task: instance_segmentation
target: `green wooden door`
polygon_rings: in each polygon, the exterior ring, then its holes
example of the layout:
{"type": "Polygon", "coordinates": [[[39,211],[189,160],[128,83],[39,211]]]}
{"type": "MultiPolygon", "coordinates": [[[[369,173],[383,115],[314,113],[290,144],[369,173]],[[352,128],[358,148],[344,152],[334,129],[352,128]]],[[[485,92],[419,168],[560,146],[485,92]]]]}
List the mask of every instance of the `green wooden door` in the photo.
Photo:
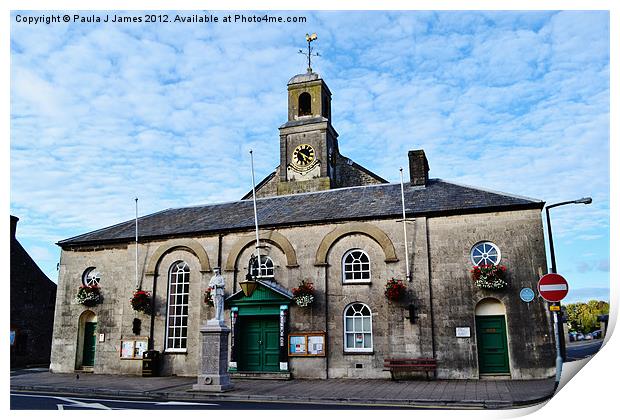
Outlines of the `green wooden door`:
{"type": "Polygon", "coordinates": [[[96,332],[97,322],[86,322],[84,330],[84,342],[83,351],[82,366],[94,366],[95,355],[96,341],[96,332]]]}
{"type": "Polygon", "coordinates": [[[239,370],[259,372],[265,371],[269,372],[274,371],[279,371],[279,332],[278,319],[273,317],[242,317],[240,328],[239,370]]]}
{"type": "Polygon", "coordinates": [[[476,329],[478,350],[479,368],[480,374],[501,374],[510,373],[505,318],[502,314],[498,316],[476,316],[476,329]]]}

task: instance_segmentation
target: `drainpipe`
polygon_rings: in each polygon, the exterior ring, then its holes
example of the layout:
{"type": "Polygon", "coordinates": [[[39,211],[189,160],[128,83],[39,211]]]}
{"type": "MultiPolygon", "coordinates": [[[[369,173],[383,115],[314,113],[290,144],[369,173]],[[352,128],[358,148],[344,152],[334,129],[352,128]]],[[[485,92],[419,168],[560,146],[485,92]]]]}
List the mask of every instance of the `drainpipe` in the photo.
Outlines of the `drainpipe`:
{"type": "Polygon", "coordinates": [[[153,276],[152,305],[151,316],[150,320],[149,343],[149,350],[154,350],[154,331],[155,315],[156,311],[155,308],[156,296],[157,274],[157,267],[153,276]]]}
{"type": "Polygon", "coordinates": [[[222,251],[223,235],[220,233],[218,236],[218,251],[217,266],[221,268],[222,268],[222,251]]]}
{"type": "Polygon", "coordinates": [[[434,321],[433,298],[432,287],[431,264],[430,239],[429,235],[428,224],[428,218],[426,218],[425,223],[427,254],[428,283],[429,297],[429,303],[431,334],[432,358],[435,358],[435,336],[434,321]]]}
{"type": "MultiPolygon", "coordinates": [[[[328,267],[329,266],[325,265],[325,321],[325,332],[326,336],[325,341],[325,346],[326,352],[329,347],[328,345],[329,341],[328,316],[328,300],[329,302],[328,295],[328,267]]],[[[329,354],[326,353],[325,361],[326,367],[326,379],[329,379],[329,354]]]]}

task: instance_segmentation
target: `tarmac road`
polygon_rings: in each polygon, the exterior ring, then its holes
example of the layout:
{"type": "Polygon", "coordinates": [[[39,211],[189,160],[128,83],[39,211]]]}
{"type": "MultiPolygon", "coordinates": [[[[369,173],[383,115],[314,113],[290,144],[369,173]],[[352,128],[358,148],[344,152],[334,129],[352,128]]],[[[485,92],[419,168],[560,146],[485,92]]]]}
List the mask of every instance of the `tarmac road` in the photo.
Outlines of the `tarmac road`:
{"type": "Polygon", "coordinates": [[[10,410],[124,410],[128,409],[149,410],[301,410],[313,410],[378,409],[382,410],[407,408],[414,409],[414,407],[407,407],[376,405],[330,404],[250,401],[225,401],[203,402],[169,401],[135,400],[104,398],[85,398],[72,396],[11,392],[10,410]]]}
{"type": "Polygon", "coordinates": [[[598,340],[593,340],[574,342],[567,343],[566,348],[566,354],[567,362],[579,360],[584,358],[589,357],[597,353],[600,349],[603,343],[603,339],[596,339],[598,340]]]}

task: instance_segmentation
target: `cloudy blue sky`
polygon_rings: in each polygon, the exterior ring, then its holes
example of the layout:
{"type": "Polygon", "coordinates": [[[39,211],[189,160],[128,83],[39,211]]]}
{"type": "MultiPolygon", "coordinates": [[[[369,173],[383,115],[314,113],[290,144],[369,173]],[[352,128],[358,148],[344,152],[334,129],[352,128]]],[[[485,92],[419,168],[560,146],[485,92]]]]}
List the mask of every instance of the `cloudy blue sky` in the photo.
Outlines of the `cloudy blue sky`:
{"type": "MultiPolygon", "coordinates": [[[[313,66],[333,91],[333,125],[339,133],[341,152],[392,182],[399,181],[399,166],[407,167],[407,150],[422,148],[427,152],[432,177],[540,199],[550,203],[592,196],[594,204],[565,206],[552,210],[558,269],[570,281],[572,289],[567,300],[608,299],[610,195],[609,154],[609,37],[609,14],[603,11],[457,12],[266,12],[271,16],[304,16],[307,23],[221,23],[230,12],[181,12],[218,15],[220,23],[139,23],[135,24],[78,23],[29,24],[17,22],[17,16],[50,16],[59,12],[11,12],[10,212],[20,218],[17,237],[50,278],[56,281],[60,250],[56,241],[133,218],[134,197],[138,196],[141,216],[167,208],[236,200],[251,188],[249,149],[255,149],[256,178],[261,179],[279,165],[278,128],[286,119],[286,83],[291,76],[305,71],[304,57],[297,53],[307,32],[318,32],[316,48],[322,56],[313,66]]],[[[102,17],[116,13],[87,11],[81,15],[102,17]]],[[[139,12],[116,12],[123,16],[144,16],[139,12]]]]}

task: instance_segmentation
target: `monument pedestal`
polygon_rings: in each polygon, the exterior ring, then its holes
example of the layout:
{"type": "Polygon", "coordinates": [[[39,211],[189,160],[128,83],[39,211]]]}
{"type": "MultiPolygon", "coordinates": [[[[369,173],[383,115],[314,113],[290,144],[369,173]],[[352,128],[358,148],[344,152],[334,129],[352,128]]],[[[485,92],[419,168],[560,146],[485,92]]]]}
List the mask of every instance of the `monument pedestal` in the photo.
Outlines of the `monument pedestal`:
{"type": "Polygon", "coordinates": [[[235,387],[230,381],[230,377],[228,373],[228,337],[230,333],[230,329],[221,320],[213,319],[208,321],[200,330],[202,337],[202,349],[201,368],[198,377],[197,384],[193,385],[192,391],[223,392],[231,390],[235,387]]]}

